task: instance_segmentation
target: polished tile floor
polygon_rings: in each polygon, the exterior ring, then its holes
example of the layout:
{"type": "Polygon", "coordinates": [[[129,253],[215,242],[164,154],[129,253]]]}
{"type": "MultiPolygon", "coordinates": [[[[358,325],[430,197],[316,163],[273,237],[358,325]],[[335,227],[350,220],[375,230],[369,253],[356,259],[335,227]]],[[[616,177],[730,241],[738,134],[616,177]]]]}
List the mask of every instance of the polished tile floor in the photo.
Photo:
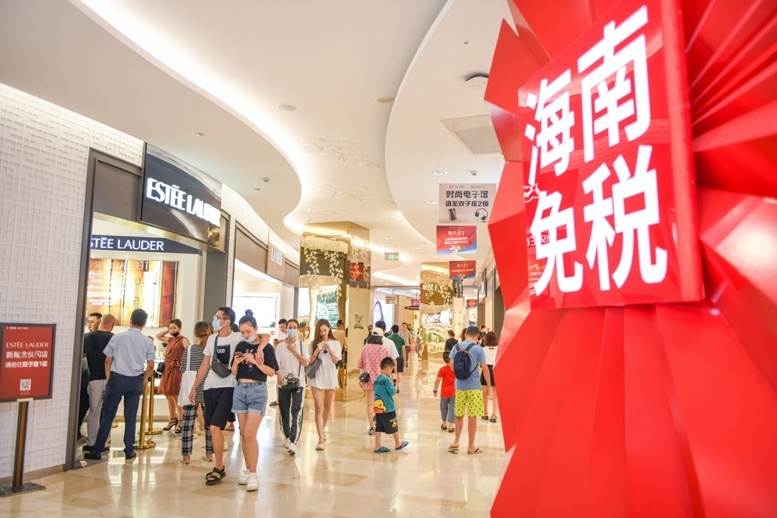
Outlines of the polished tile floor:
{"type": "MultiPolygon", "coordinates": [[[[216,517],[249,516],[267,513],[271,516],[339,516],[343,517],[396,516],[486,516],[495,495],[505,456],[500,425],[478,420],[477,444],[485,451],[482,455],[466,455],[466,434],[461,437],[462,450],[458,455],[446,452],[453,435],[440,430],[439,404],[431,392],[439,363],[431,361],[429,365],[411,366],[412,374],[405,373],[397,400],[400,435],[411,444],[405,451],[373,454],[373,437],[368,436],[364,400],[334,403],[334,418],[328,426],[328,443],[325,451],[314,450],[317,438],[312,417],[312,401],[306,399],[306,415],[296,457],[287,455],[282,446],[275,407],[271,407],[260,428],[259,491],[248,493],[236,482],[242,463],[238,434],[227,433],[229,450],[226,454],[227,478],[217,486],[205,486],[203,477],[213,464],[198,459],[204,447],[204,437],[195,438],[193,461],[187,466],[180,463],[180,439],[168,432],[155,436],[156,448],[140,452],[136,460],[125,461],[122,451],[122,426],[113,430],[110,459],[99,463],[91,462],[85,468],[34,480],[47,487],[45,491],[0,499],[0,516],[76,516],[145,517],[212,516],[216,517]]],[[[391,446],[391,439],[384,436],[383,444],[391,446]]]]}

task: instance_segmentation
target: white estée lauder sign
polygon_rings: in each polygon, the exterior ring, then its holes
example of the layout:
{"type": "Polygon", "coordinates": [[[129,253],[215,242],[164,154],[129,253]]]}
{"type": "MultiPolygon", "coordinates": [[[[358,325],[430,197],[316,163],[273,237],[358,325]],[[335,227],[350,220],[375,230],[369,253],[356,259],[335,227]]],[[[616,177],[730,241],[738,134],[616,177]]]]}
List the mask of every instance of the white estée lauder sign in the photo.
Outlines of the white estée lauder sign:
{"type": "Polygon", "coordinates": [[[146,178],[145,198],[162,203],[172,208],[180,210],[197,217],[219,228],[221,221],[221,211],[208,203],[185,192],[176,185],[169,185],[153,178],[146,178]]]}

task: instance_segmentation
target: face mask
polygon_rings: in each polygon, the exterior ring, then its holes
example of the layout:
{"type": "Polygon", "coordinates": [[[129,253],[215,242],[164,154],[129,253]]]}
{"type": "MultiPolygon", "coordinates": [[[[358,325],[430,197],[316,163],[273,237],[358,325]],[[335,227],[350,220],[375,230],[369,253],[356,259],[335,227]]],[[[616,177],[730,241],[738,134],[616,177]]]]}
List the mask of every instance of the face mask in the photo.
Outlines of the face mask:
{"type": "Polygon", "coordinates": [[[169,334],[173,337],[178,337],[180,333],[178,332],[174,332],[176,333],[171,333],[169,334]]]}
{"type": "Polygon", "coordinates": [[[298,330],[296,329],[287,329],[287,335],[289,338],[293,338],[297,337],[298,333],[298,330]]]}
{"type": "Polygon", "coordinates": [[[215,316],[214,317],[212,323],[212,327],[214,331],[218,331],[221,327],[221,324],[219,319],[215,316]]]}
{"type": "Polygon", "coordinates": [[[245,339],[245,341],[249,343],[253,343],[256,340],[257,336],[258,335],[254,334],[245,339]]]}

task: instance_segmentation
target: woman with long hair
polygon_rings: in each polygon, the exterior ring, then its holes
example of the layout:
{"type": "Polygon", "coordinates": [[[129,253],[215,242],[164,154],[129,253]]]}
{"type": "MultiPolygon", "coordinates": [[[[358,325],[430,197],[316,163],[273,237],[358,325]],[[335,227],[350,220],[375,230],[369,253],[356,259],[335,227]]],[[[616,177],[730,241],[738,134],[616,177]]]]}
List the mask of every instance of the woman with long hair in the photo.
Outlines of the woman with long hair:
{"type": "Polygon", "coordinates": [[[182,433],[181,423],[183,419],[183,409],[178,403],[179,394],[181,386],[182,374],[180,369],[184,351],[190,344],[189,339],[181,335],[182,323],[180,319],[174,319],[169,322],[167,329],[159,332],[156,336],[159,340],[167,343],[165,351],[164,368],[159,387],[159,394],[165,395],[168,404],[170,419],[167,426],[163,428],[165,432],[174,428],[175,433],[182,433]]]}
{"type": "Polygon", "coordinates": [[[239,423],[242,451],[246,467],[239,476],[238,483],[247,485],[247,491],[256,491],[260,487],[256,470],[258,461],[258,446],[257,437],[258,429],[265,414],[268,400],[267,379],[275,375],[278,369],[274,348],[271,342],[269,333],[258,333],[256,320],[251,310],[246,310],[246,314],[239,320],[239,328],[243,341],[237,345],[232,366],[232,373],[237,381],[233,395],[232,412],[236,414],[239,423]]]}
{"type": "Polygon", "coordinates": [[[492,331],[485,334],[482,345],[485,353],[486,361],[490,374],[491,386],[491,394],[493,401],[492,412],[489,418],[489,389],[482,371],[480,377],[483,393],[485,415],[481,419],[488,420],[493,423],[497,423],[497,398],[496,383],[493,371],[493,367],[496,359],[498,343],[497,335],[492,331]]]}
{"type": "Polygon", "coordinates": [[[381,372],[381,362],[385,357],[392,356],[383,345],[382,336],[375,334],[370,334],[359,358],[358,363],[358,367],[363,375],[366,374],[369,376],[366,381],[360,382],[361,386],[365,393],[367,406],[368,430],[369,435],[375,435],[374,423],[374,381],[381,372]]]}
{"type": "Polygon", "coordinates": [[[194,403],[188,402],[188,395],[195,378],[204,358],[203,352],[208,338],[213,332],[210,323],[202,321],[196,324],[194,328],[195,343],[186,347],[181,366],[183,377],[182,386],[178,401],[179,405],[183,407],[182,430],[182,463],[188,465],[191,457],[193,442],[195,417],[199,420],[200,428],[205,431],[206,440],[204,460],[212,461],[213,450],[210,430],[205,428],[202,413],[204,402],[203,388],[204,380],[196,387],[196,394],[194,403]]]}
{"type": "Polygon", "coordinates": [[[341,344],[334,338],[330,322],[326,319],[319,319],[316,324],[311,345],[310,364],[319,360],[320,364],[309,384],[312,390],[314,402],[316,427],[319,439],[315,450],[324,450],[326,441],[325,427],[330,417],[336,387],[338,382],[336,365],[341,355],[341,344]]]}

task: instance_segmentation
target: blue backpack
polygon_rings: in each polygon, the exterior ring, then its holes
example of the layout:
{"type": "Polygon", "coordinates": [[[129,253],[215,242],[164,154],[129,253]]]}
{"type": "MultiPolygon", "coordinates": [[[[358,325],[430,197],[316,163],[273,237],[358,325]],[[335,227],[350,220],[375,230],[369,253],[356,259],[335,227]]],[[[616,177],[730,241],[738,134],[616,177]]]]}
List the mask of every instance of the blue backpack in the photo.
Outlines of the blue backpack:
{"type": "Polygon", "coordinates": [[[474,373],[478,365],[470,353],[470,349],[477,344],[471,343],[465,348],[458,347],[454,356],[454,369],[455,377],[460,380],[466,380],[474,373]]]}

